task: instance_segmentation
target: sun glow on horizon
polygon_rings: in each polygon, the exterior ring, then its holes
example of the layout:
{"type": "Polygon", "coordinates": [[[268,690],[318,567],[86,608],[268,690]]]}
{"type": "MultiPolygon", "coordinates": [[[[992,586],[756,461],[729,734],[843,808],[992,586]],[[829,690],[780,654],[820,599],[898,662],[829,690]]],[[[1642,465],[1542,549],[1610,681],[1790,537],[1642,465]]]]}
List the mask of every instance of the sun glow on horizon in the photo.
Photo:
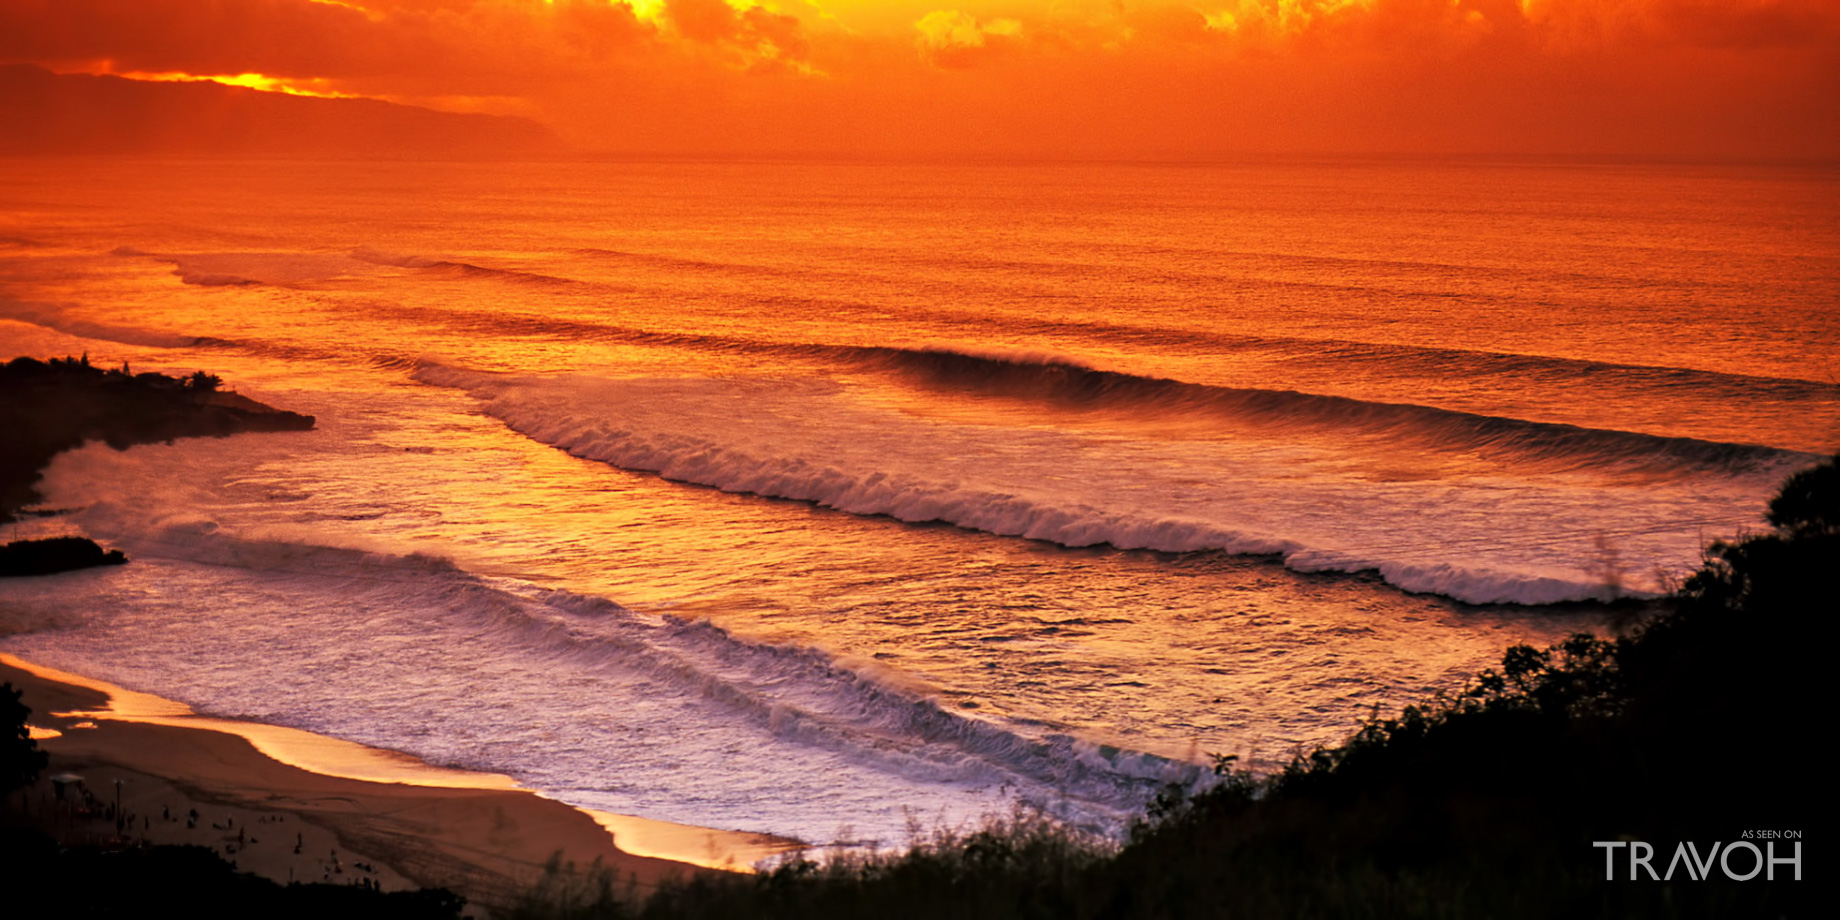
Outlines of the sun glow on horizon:
{"type": "Polygon", "coordinates": [[[1840,95],[1840,5],[1824,0],[268,0],[199,4],[186,0],[89,0],[72,6],[0,7],[0,61],[160,82],[204,81],[299,96],[372,98],[446,110],[520,115],[539,121],[580,149],[704,153],[836,152],[1182,156],[1231,151],[1840,156],[1840,129],[1830,101],[1840,95]]]}
{"type": "Polygon", "coordinates": [[[307,97],[343,99],[367,98],[358,94],[341,92],[330,88],[330,81],[320,78],[285,78],[250,72],[235,74],[197,74],[173,71],[155,72],[136,70],[115,70],[110,61],[102,61],[87,67],[69,69],[61,72],[97,76],[112,76],[140,82],[185,83],[213,83],[265,92],[307,97]]]}

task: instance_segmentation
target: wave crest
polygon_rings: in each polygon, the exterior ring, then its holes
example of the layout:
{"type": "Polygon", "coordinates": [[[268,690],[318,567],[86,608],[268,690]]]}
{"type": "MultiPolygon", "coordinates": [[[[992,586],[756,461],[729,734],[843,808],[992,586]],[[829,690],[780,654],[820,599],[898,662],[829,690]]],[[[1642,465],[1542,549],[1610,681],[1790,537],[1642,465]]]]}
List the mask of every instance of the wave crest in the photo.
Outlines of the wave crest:
{"type": "Polygon", "coordinates": [[[1009,399],[1036,401],[1069,410],[1126,412],[1166,417],[1199,415],[1276,434],[1333,435],[1343,438],[1374,437],[1436,449],[1457,450],[1524,463],[1600,468],[1613,464],[1632,464],[1650,468],[1659,463],[1723,470],[1750,470],[1782,462],[1787,452],[1773,448],[1536,422],[1413,405],[1377,402],[1283,390],[1228,388],[1096,369],[1073,359],[1042,353],[984,353],[935,347],[919,349],[872,349],[864,360],[927,385],[1009,399]]]}
{"type": "MultiPolygon", "coordinates": [[[[698,717],[725,732],[751,732],[899,778],[901,783],[1011,789],[1056,805],[1071,821],[1112,829],[1166,782],[1197,784],[1209,779],[1205,768],[1144,753],[1105,748],[1060,733],[1040,733],[999,719],[962,715],[917,692],[883,683],[817,649],[747,640],[709,622],[635,611],[605,598],[467,573],[444,557],[321,545],[280,538],[232,534],[206,519],[173,520],[142,529],[126,509],[98,506],[83,513],[87,524],[101,528],[133,557],[253,570],[268,584],[284,586],[292,579],[353,584],[371,601],[382,599],[442,622],[427,624],[436,635],[453,630],[480,636],[535,666],[626,684],[639,681],[657,697],[694,700],[698,717]]],[[[515,764],[491,762],[460,765],[516,773],[515,764]]]]}
{"type": "MultiPolygon", "coordinates": [[[[917,417],[857,398],[845,384],[810,380],[537,378],[492,375],[425,363],[414,374],[425,382],[467,389],[512,429],[581,457],[679,481],[914,522],[940,521],[995,534],[1043,540],[1071,547],[1106,544],[1125,549],[1281,554],[1294,569],[1379,572],[1396,587],[1477,603],[1541,604],[1659,593],[1658,569],[1691,568],[1703,532],[1724,533],[1755,520],[1730,509],[1760,506],[1783,471],[1805,463],[1802,454],[1709,444],[1715,461],[1670,477],[1629,477],[1622,481],[1529,463],[1454,467],[1443,459],[1423,470],[1393,471],[1413,458],[1362,453],[1366,444],[1298,445],[1290,438],[1158,442],[1037,428],[1002,428],[917,417]],[[1607,539],[1630,571],[1606,574],[1607,539]],[[1726,448],[1741,462],[1722,462],[1726,448]]],[[[998,368],[1037,384],[1039,370],[1077,382],[1140,386],[1132,379],[1049,363],[998,368]]],[[[948,355],[948,365],[987,360],[948,355]]]]}

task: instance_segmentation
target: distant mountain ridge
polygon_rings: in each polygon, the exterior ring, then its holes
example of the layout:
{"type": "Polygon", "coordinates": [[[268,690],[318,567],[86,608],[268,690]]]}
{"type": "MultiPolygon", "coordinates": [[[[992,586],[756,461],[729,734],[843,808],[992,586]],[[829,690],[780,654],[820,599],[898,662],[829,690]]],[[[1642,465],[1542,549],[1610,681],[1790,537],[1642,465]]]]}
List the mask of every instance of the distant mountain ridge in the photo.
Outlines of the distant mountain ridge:
{"type": "Polygon", "coordinates": [[[562,146],[547,129],[528,119],[480,114],[456,114],[368,99],[317,98],[261,91],[209,82],[149,82],[110,76],[57,74],[36,66],[0,64],[0,155],[94,153],[396,157],[405,156],[463,157],[558,151],[562,146]]]}

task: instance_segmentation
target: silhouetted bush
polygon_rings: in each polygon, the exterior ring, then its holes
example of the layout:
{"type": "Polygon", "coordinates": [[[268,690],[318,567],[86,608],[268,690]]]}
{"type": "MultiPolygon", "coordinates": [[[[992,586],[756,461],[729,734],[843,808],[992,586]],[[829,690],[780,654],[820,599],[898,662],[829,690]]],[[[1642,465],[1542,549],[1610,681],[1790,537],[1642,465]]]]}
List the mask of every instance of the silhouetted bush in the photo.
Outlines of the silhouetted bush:
{"type": "Polygon", "coordinates": [[[17,788],[34,782],[47,763],[46,754],[38,749],[36,742],[30,736],[27,720],[31,710],[21,702],[22,693],[9,683],[0,683],[0,796],[17,788]]]}

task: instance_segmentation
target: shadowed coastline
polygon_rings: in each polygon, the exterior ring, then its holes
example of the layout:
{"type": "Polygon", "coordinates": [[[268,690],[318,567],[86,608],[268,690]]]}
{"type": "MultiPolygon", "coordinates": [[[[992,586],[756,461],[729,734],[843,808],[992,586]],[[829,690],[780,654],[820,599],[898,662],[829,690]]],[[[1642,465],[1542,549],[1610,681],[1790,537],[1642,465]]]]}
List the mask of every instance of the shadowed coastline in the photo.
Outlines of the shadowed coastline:
{"type": "Polygon", "coordinates": [[[523,118],[447,112],[371,99],[331,99],[263,91],[209,81],[166,82],[129,79],[111,75],[56,73],[36,65],[0,64],[0,120],[10,128],[0,135],[0,155],[140,154],[224,156],[269,155],[331,157],[423,156],[470,157],[554,153],[562,146],[546,128],[523,118]]]}
{"type": "MultiPolygon", "coordinates": [[[[0,367],[0,430],[7,431],[8,445],[0,454],[0,523],[13,522],[21,509],[41,499],[34,486],[40,474],[57,454],[97,439],[121,451],[135,444],[161,443],[187,437],[220,437],[248,431],[303,431],[314,427],[314,417],[270,407],[235,393],[220,391],[221,379],[201,371],[183,378],[154,373],[134,374],[128,366],[106,370],[91,365],[85,356],[44,361],[22,356],[0,367]]],[[[57,538],[52,540],[18,541],[0,548],[0,576],[40,575],[126,561],[119,551],[106,551],[85,538],[57,538]]]]}

